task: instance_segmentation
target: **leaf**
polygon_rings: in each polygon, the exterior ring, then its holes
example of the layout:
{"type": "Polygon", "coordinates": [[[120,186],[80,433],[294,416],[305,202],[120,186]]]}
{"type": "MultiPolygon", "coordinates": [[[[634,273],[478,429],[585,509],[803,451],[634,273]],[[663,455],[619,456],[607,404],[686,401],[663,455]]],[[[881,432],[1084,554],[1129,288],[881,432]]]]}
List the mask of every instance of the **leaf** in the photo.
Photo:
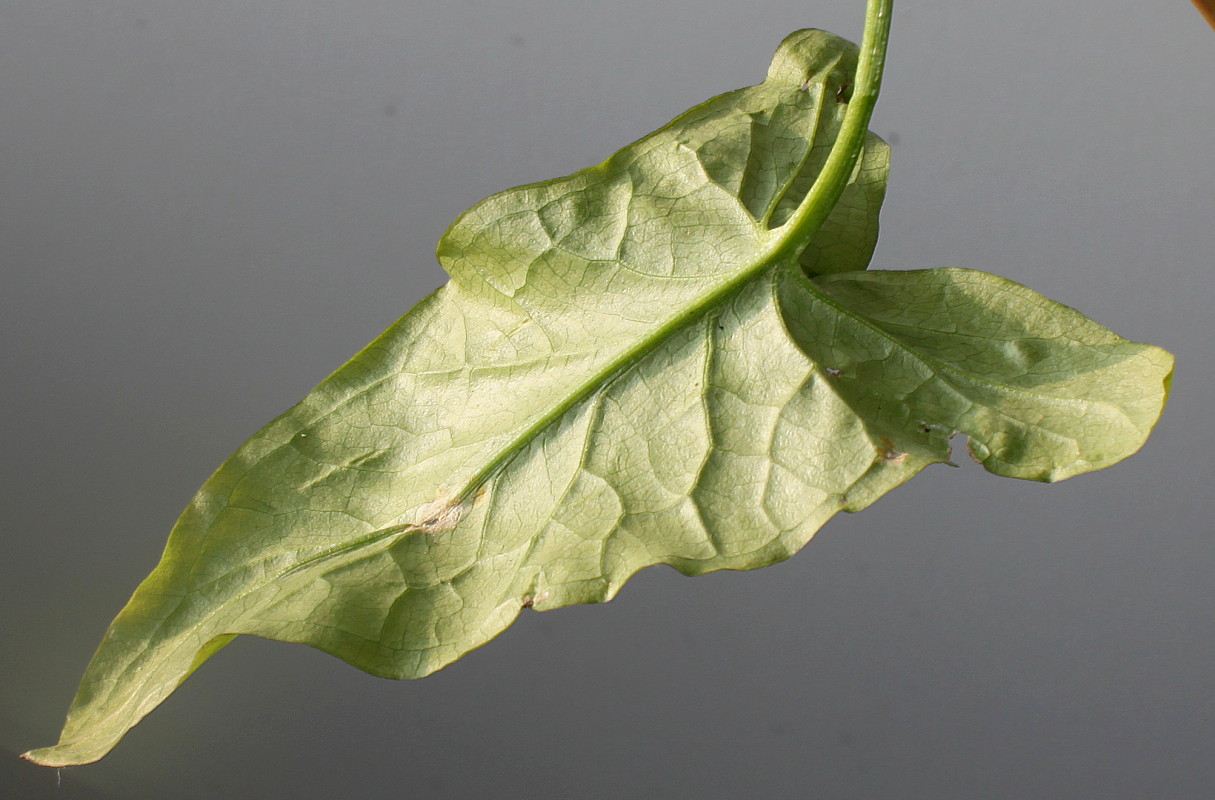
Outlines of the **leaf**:
{"type": "Polygon", "coordinates": [[[947,460],[951,433],[963,430],[983,464],[996,473],[1049,480],[1110,464],[1139,448],[1162,407],[1172,358],[1156,348],[1127,342],[1066,308],[1002,279],[971,271],[863,272],[873,248],[888,150],[872,135],[838,203],[816,211],[807,197],[841,131],[857,61],[856,47],[821,31],[800,31],[783,42],[764,83],[712,99],[589,170],[494,195],[463,214],[442,237],[437,255],[452,278],[286,413],[255,434],[207,481],[176,524],[161,562],[115,620],[85,673],[59,745],[26,755],[41,764],[61,765],[95,760],[234,634],[308,643],[379,676],[419,678],[501,633],[522,610],[608,600],[639,569],[664,562],[687,574],[765,566],[793,554],[834,512],[861,508],[930,463],[947,460]],[[804,248],[806,213],[831,211],[804,248]]]}
{"type": "Polygon", "coordinates": [[[1195,6],[1214,29],[1215,27],[1215,0],[1192,0],[1195,6]]]}

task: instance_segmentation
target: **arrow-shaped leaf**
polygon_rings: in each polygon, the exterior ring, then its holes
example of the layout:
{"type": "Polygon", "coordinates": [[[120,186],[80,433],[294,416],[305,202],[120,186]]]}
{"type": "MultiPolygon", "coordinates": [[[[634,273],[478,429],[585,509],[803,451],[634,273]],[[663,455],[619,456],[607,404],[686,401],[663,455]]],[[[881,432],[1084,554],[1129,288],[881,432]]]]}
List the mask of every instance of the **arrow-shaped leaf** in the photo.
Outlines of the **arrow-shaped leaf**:
{"type": "Polygon", "coordinates": [[[688,574],[763,566],[790,556],[836,511],[860,509],[931,462],[946,461],[953,431],[967,433],[976,456],[995,473],[1050,481],[1106,465],[1138,449],[1161,410],[1172,359],[1159,349],[1127,342],[1068,309],[1007,281],[974,271],[863,272],[873,248],[888,150],[870,135],[844,194],[816,211],[812,188],[839,136],[857,66],[856,47],[821,31],[801,31],[782,43],[765,83],[712,99],[589,170],[494,195],[459,217],[439,244],[439,259],[452,278],[295,406],[249,439],[204,485],[174,527],[162,561],[115,620],[84,676],[59,745],[28,754],[39,763],[59,765],[95,760],[234,634],[312,644],[378,676],[418,677],[442,667],[501,632],[522,610],[608,600],[635,571],[662,562],[688,574]]]}

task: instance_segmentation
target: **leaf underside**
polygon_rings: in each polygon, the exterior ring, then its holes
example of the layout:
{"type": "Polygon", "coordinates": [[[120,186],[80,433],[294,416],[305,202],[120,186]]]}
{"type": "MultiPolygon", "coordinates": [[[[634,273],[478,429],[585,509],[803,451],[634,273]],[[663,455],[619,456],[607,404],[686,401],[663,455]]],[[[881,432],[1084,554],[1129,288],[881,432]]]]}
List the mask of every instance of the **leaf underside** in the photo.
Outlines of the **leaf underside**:
{"type": "Polygon", "coordinates": [[[461,215],[440,241],[437,256],[452,278],[288,411],[255,434],[206,482],[175,525],[162,559],[114,622],[86,671],[59,744],[26,755],[41,764],[63,765],[97,760],[213,652],[239,633],[310,644],[377,675],[406,679],[426,675],[494,637],[521,611],[608,600],[639,569],[664,562],[687,574],[765,566],[790,556],[836,511],[861,509],[929,464],[948,460],[955,431],[969,436],[971,453],[992,473],[1052,481],[1111,464],[1139,448],[1162,409],[1173,359],[1161,349],[1124,340],[1077,313],[1002,278],[971,270],[865,271],[875,244],[889,153],[871,134],[847,189],[808,246],[795,257],[780,254],[789,218],[803,201],[837,136],[856,64],[856,47],[822,31],[799,31],[782,42],[764,83],[713,98],[589,170],[496,194],[461,215]]]}

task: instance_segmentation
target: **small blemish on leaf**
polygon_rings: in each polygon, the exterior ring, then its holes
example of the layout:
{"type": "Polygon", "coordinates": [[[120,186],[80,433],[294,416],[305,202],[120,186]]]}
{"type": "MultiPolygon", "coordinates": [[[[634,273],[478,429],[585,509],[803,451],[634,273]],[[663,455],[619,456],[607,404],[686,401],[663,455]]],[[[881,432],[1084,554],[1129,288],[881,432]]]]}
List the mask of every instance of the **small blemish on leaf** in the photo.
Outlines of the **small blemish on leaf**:
{"type": "Polygon", "coordinates": [[[891,440],[886,437],[880,437],[879,444],[876,449],[883,462],[888,464],[897,465],[902,464],[905,460],[908,454],[905,452],[897,450],[891,440]]]}
{"type": "Polygon", "coordinates": [[[525,594],[520,598],[521,608],[526,609],[533,608],[535,603],[545,601],[550,595],[550,593],[546,591],[535,595],[530,594],[525,594]]]}
{"type": "Polygon", "coordinates": [[[837,103],[846,103],[850,100],[851,94],[849,91],[852,85],[845,83],[840,85],[835,94],[835,99],[837,103]]]}
{"type": "Polygon", "coordinates": [[[465,505],[449,500],[443,493],[438,498],[418,509],[417,516],[423,520],[416,524],[418,528],[429,534],[435,534],[455,528],[463,517],[467,509],[465,505]]]}
{"type": "Polygon", "coordinates": [[[841,373],[841,369],[830,367],[826,367],[825,372],[831,377],[839,377],[841,373]]]}

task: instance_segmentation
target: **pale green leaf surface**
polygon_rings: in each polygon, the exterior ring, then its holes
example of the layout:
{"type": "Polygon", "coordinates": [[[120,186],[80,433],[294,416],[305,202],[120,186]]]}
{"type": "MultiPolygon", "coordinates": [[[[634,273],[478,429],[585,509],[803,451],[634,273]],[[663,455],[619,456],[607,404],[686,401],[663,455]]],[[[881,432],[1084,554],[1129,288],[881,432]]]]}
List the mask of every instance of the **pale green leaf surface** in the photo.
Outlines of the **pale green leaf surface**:
{"type": "Polygon", "coordinates": [[[1173,364],[1172,356],[1159,348],[1122,339],[1078,312],[1004,278],[973,270],[946,269],[854,272],[808,279],[790,272],[785,278],[780,299],[791,336],[811,360],[831,371],[836,392],[864,422],[891,458],[932,461],[944,458],[945,439],[957,432],[968,435],[970,453],[992,473],[1024,479],[1054,481],[1108,466],[1132,453],[1145,439],[1161,413],[1173,364]]]}
{"type": "Polygon", "coordinates": [[[789,256],[786,225],[818,174],[839,131],[856,62],[856,48],[822,31],[801,31],[784,41],[763,84],[716,97],[589,170],[492,196],[462,215],[439,242],[439,259],[452,278],[295,406],[249,439],[204,485],[174,527],[162,560],[114,622],[85,673],[59,745],[28,754],[39,763],[58,765],[96,760],[233,634],[250,634],[313,645],[380,676],[418,677],[442,667],[501,632],[522,610],[608,600],[636,570],[664,562],[687,574],[764,566],[795,553],[835,511],[860,509],[931,462],[947,460],[951,432],[966,432],[987,468],[1001,474],[1051,480],[1109,464],[1139,448],[1161,407],[1171,359],[1158,349],[1126,342],[1074,312],[1007,281],[973,271],[863,272],[873,249],[888,150],[870,135],[850,183],[809,247],[789,256]]]}

